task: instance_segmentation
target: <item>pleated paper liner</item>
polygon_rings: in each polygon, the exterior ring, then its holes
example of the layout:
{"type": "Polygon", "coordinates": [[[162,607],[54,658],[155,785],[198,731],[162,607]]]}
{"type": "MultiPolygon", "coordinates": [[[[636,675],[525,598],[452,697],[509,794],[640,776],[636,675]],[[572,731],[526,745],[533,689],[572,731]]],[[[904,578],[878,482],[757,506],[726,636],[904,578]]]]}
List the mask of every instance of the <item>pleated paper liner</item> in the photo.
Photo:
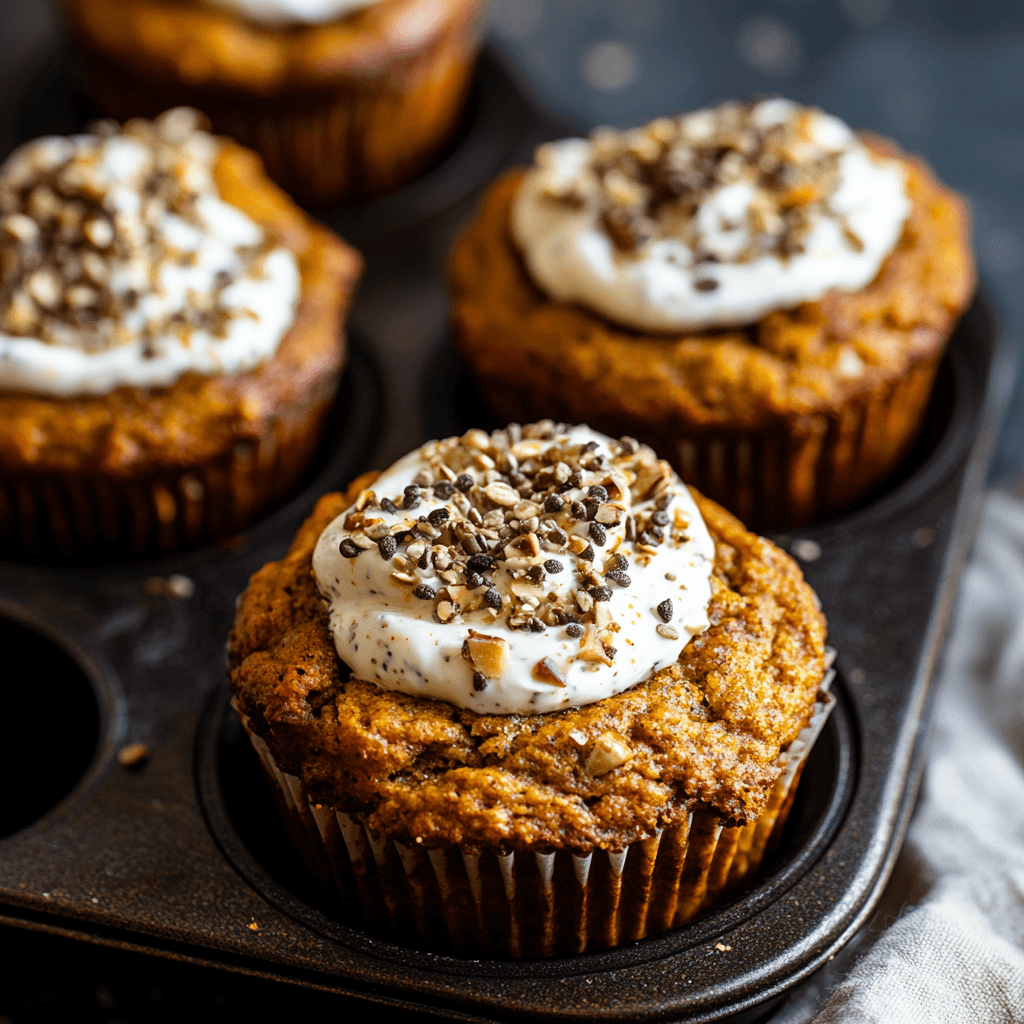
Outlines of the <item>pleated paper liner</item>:
{"type": "Polygon", "coordinates": [[[203,542],[229,537],[249,525],[256,517],[295,491],[318,449],[337,383],[333,377],[304,401],[281,410],[257,440],[238,441],[221,457],[183,469],[167,469],[134,478],[119,478],[99,472],[86,474],[0,473],[0,542],[30,555],[55,552],[68,557],[93,551],[100,545],[108,551],[130,554],[166,554],[203,542]]]}
{"type": "Polygon", "coordinates": [[[821,521],[854,505],[894,473],[911,450],[923,424],[939,362],[931,359],[920,361],[883,393],[851,402],[835,414],[808,414],[763,432],[728,432],[639,438],[673,461],[682,478],[707,496],[725,506],[752,529],[763,530],[801,526],[821,521]]]}
{"type": "Polygon", "coordinates": [[[618,851],[464,851],[457,849],[426,849],[373,836],[360,817],[309,803],[299,778],[281,771],[266,744],[235,705],[260,760],[290,837],[312,873],[325,888],[336,888],[346,902],[358,901],[369,924],[386,918],[401,938],[427,940],[444,937],[458,950],[479,951],[482,955],[520,957],[563,955],[609,948],[687,923],[720,898],[753,879],[765,855],[778,844],[808,755],[836,701],[828,689],[834,674],[829,668],[810,721],[779,759],[783,768],[761,816],[745,826],[725,827],[714,808],[698,808],[682,820],[618,851]]]}
{"type": "Polygon", "coordinates": [[[214,132],[227,135],[260,154],[271,177],[302,204],[317,209],[374,198],[404,185],[426,169],[447,143],[463,112],[480,37],[479,4],[471,2],[430,44],[417,50],[397,45],[388,65],[316,88],[291,88],[274,97],[209,90],[174,82],[161,85],[140,82],[90,48],[84,39],[80,48],[89,93],[102,113],[124,120],[134,116],[154,116],[181,103],[199,108],[210,118],[214,132]]]}
{"type": "MultiPolygon", "coordinates": [[[[685,424],[667,423],[660,429],[647,429],[623,412],[594,413],[590,425],[614,436],[630,434],[673,463],[683,480],[736,515],[750,529],[761,532],[821,522],[850,508],[891,477],[913,448],[923,425],[941,356],[917,360],[900,378],[878,393],[851,400],[837,411],[781,418],[776,425],[753,431],[688,429],[685,424]]],[[[496,422],[528,422],[546,417],[574,419],[573,413],[547,394],[518,392],[505,381],[481,379],[479,385],[496,422]]]]}

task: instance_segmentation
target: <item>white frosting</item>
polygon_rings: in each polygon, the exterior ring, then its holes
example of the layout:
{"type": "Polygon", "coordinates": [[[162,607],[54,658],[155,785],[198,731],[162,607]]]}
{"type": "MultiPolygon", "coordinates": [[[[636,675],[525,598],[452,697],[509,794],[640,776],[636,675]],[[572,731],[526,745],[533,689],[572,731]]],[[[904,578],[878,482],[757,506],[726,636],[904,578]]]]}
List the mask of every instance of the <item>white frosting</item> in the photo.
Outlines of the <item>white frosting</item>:
{"type": "MultiPolygon", "coordinates": [[[[504,601],[500,614],[481,608],[439,623],[434,602],[414,596],[414,582],[443,594],[444,581],[433,566],[406,569],[415,581],[399,582],[392,576],[396,565],[374,546],[350,558],[340,548],[354,534],[345,525],[353,509],[338,517],[322,533],[312,559],[319,588],[330,604],[329,619],[339,657],[351,668],[354,677],[409,694],[438,699],[482,713],[538,713],[591,703],[626,689],[675,661],[692,636],[706,629],[714,546],[691,495],[665,463],[656,463],[652,454],[650,462],[665,469],[665,512],[675,527],[666,529],[664,541],[645,555],[626,535],[627,516],[616,526],[607,526],[607,543],[596,547],[595,566],[602,565],[613,551],[628,558],[628,585],[607,584],[611,599],[594,605],[594,615],[617,625],[603,632],[614,648],[612,659],[586,660],[579,655],[584,639],[572,636],[565,625],[550,625],[540,633],[509,626],[510,593],[514,583],[510,572],[555,559],[564,571],[549,573],[537,589],[572,605],[575,593],[588,587],[576,555],[552,553],[552,545],[530,560],[505,547],[510,559],[496,561],[490,577],[504,601]],[[480,690],[474,688],[474,666],[462,654],[471,631],[508,642],[507,668],[480,690]],[[565,686],[536,678],[535,667],[546,658],[565,686]]],[[[391,467],[373,484],[374,497],[397,496],[431,465],[431,458],[456,438],[418,448],[391,467]]],[[[597,454],[611,455],[614,441],[585,427],[573,427],[544,442],[526,438],[511,448],[521,464],[553,444],[597,442],[597,454]]],[[[362,516],[412,528],[435,509],[452,506],[424,489],[420,504],[408,513],[363,509],[362,516]]],[[[592,523],[542,512],[539,520],[556,520],[568,534],[586,538],[592,523]]],[[[632,503],[628,491],[623,501],[631,516],[643,516],[654,508],[650,500],[632,503]]],[[[583,486],[564,493],[566,501],[586,498],[586,473],[583,486]]]]}
{"type": "Polygon", "coordinates": [[[353,12],[376,4],[381,0],[204,0],[208,5],[232,13],[256,23],[271,26],[283,26],[295,24],[321,24],[337,20],[353,12]]]}
{"type": "MultiPolygon", "coordinates": [[[[831,290],[856,291],[868,285],[898,241],[911,206],[906,194],[902,164],[872,155],[841,120],[814,110],[807,112],[807,155],[836,154],[840,181],[803,242],[803,251],[781,258],[773,253],[742,262],[735,259],[752,242],[745,215],[756,190],[750,174],[720,185],[704,198],[692,219],[706,249],[718,262],[698,261],[688,243],[670,233],[655,237],[626,254],[617,248],[601,222],[599,183],[592,171],[594,143],[574,138],[541,147],[537,166],[527,176],[512,205],[511,228],[531,276],[552,299],[579,304],[625,326],[650,331],[689,331],[750,324],[772,311],[819,299],[831,290]],[[575,203],[557,199],[573,187],[575,203]],[[700,289],[697,282],[717,282],[713,290],[700,289]],[[861,240],[859,252],[843,226],[861,240]]],[[[772,100],[756,105],[751,116],[756,127],[767,127],[801,111],[788,101],[772,100]]],[[[711,111],[701,111],[682,119],[696,137],[711,111]]]]}
{"type": "Polygon", "coordinates": [[[301,285],[295,256],[285,247],[269,247],[264,231],[243,212],[219,198],[210,171],[217,150],[212,138],[196,132],[181,148],[181,162],[175,168],[195,197],[189,221],[163,207],[147,217],[140,188],[153,169],[153,152],[140,140],[125,136],[102,139],[92,136],[39,140],[16,152],[0,170],[0,182],[14,194],[28,171],[86,168],[112,230],[114,253],[124,242],[130,255],[105,258],[106,286],[114,296],[134,292],[138,300],[114,321],[101,322],[89,333],[51,318],[47,339],[0,332],[0,390],[60,397],[102,395],[120,386],[167,387],[189,370],[208,375],[238,373],[253,369],[273,354],[292,323],[301,285]],[[215,331],[194,325],[184,330],[175,317],[214,305],[221,321],[215,331]],[[219,274],[231,281],[212,299],[219,274]],[[269,251],[254,263],[252,250],[262,245],[269,251]]]}

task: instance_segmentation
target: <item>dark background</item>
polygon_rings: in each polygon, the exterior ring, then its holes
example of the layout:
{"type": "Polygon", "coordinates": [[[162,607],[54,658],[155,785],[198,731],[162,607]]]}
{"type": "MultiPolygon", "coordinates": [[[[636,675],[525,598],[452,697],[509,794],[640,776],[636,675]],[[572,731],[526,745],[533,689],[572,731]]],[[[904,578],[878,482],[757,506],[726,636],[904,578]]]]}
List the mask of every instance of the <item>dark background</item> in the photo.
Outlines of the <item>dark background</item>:
{"type": "MultiPolygon", "coordinates": [[[[857,127],[875,130],[925,158],[942,178],[970,199],[979,272],[1012,339],[1019,339],[1024,321],[1024,209],[1024,5],[994,2],[927,3],[923,0],[719,0],[715,3],[642,0],[493,0],[492,46],[527,96],[582,130],[601,124],[628,125],[720,100],[776,92],[827,109],[857,127]]],[[[0,929],[0,1021],[199,1021],[338,1013],[354,1021],[369,1012],[333,997],[46,936],[0,929]]],[[[352,318],[387,371],[389,415],[373,461],[385,465],[429,433],[429,410],[410,400],[444,332],[443,262],[451,236],[473,211],[472,195],[437,220],[427,245],[397,261],[387,239],[365,242],[370,271],[352,318]],[[401,283],[402,303],[395,303],[395,288],[401,283]]],[[[0,158],[22,139],[26,98],[61,60],[59,29],[50,7],[41,0],[0,0],[0,158]]],[[[1024,469],[1024,387],[1019,383],[997,449],[991,476],[1000,480],[1024,469]]],[[[840,964],[782,1011],[787,1024],[808,1019],[841,969],[840,964]]]]}

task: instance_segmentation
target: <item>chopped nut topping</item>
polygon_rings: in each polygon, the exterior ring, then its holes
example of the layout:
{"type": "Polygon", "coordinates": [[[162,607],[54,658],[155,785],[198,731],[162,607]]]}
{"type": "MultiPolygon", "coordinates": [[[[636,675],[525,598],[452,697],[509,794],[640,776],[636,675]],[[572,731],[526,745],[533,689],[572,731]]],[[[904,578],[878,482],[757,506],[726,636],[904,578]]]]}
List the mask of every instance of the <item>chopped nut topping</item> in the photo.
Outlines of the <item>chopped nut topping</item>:
{"type": "Polygon", "coordinates": [[[566,684],[564,680],[550,660],[546,658],[540,661],[534,666],[533,673],[534,678],[552,685],[564,688],[566,684]]]}
{"type": "Polygon", "coordinates": [[[205,196],[218,194],[212,171],[219,144],[202,130],[206,120],[196,111],[177,107],[153,121],[134,119],[121,126],[103,121],[86,140],[50,137],[27,144],[12,155],[0,170],[0,332],[94,353],[135,342],[149,359],[159,354],[166,337],[185,338],[197,331],[223,337],[231,321],[254,314],[231,305],[227,290],[239,276],[262,277],[262,265],[275,244],[268,238],[233,249],[238,274],[220,270],[204,291],[188,290],[187,301],[168,300],[162,273],[192,266],[197,258],[196,241],[212,231],[203,203],[205,196]],[[157,294],[161,302],[143,301],[157,294]]]}
{"type": "MultiPolygon", "coordinates": [[[[592,159],[575,177],[550,177],[545,187],[548,199],[577,208],[588,201],[597,202],[601,223],[618,249],[629,252],[658,239],[675,238],[685,242],[702,273],[694,282],[698,291],[713,291],[720,286],[713,269],[716,261],[748,262],[769,254],[785,258],[800,251],[817,218],[824,216],[837,221],[855,252],[864,245],[847,226],[845,216],[831,209],[830,202],[841,181],[840,158],[847,143],[824,144],[812,133],[812,122],[820,113],[793,105],[780,116],[765,117],[761,102],[732,103],[672,118],[661,118],[641,128],[621,132],[602,127],[591,135],[592,159]],[[728,226],[732,240],[724,243],[698,214],[711,195],[733,186],[750,191],[742,209],[728,226]]],[[[550,166],[551,154],[542,147],[537,152],[538,166],[550,166]]]]}
{"type": "Polygon", "coordinates": [[[587,758],[585,765],[586,769],[591,775],[596,776],[603,774],[626,763],[634,756],[634,752],[616,732],[608,731],[598,737],[587,758]]]}
{"type": "Polygon", "coordinates": [[[463,645],[463,655],[473,666],[476,670],[488,678],[496,678],[501,676],[507,668],[510,655],[508,642],[502,638],[482,634],[471,629],[463,645]]]}

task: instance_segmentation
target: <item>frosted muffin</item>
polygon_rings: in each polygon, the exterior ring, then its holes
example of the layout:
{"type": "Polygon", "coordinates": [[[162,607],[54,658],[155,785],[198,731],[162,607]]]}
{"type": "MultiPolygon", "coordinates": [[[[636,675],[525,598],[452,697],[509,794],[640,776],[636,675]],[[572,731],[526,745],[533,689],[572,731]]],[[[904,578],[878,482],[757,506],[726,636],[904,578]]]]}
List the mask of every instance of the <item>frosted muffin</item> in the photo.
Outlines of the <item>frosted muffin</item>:
{"type": "Polygon", "coordinates": [[[760,528],[808,523],[845,509],[883,482],[904,459],[920,428],[940,360],[956,320],[969,301],[975,283],[964,204],[923,166],[880,139],[856,135],[834,117],[780,99],[707,109],[626,132],[600,130],[588,140],[566,140],[539,148],[535,167],[510,173],[493,187],[454,255],[451,274],[454,330],[462,354],[500,420],[550,415],[589,422],[612,433],[630,432],[671,459],[685,479],[760,528]]]}
{"type": "Polygon", "coordinates": [[[679,925],[752,877],[785,816],[801,766],[826,713],[824,620],[794,561],[714,504],[685,489],[667,463],[635,442],[549,422],[432,442],[348,491],[323,498],[283,559],[257,572],[239,603],[228,655],[236,707],[260,757],[292,836],[313,872],[405,935],[446,936],[456,948],[519,956],[562,954],[612,946],[679,925]]]}
{"type": "Polygon", "coordinates": [[[102,112],[120,118],[154,114],[182,102],[202,109],[211,119],[214,129],[261,153],[271,176],[303,204],[321,207],[367,199],[393,190],[424,171],[448,140],[462,112],[479,41],[482,0],[64,0],[64,9],[86,71],[88,88],[102,112]]]}
{"type": "Polygon", "coordinates": [[[156,120],[100,125],[93,135],[43,138],[20,148],[0,169],[0,534],[32,550],[53,541],[66,553],[104,540],[142,551],[166,549],[234,533],[296,486],[317,447],[344,360],[342,322],[362,261],[352,249],[304,215],[263,174],[258,156],[200,130],[196,112],[179,107],[156,120]]]}

